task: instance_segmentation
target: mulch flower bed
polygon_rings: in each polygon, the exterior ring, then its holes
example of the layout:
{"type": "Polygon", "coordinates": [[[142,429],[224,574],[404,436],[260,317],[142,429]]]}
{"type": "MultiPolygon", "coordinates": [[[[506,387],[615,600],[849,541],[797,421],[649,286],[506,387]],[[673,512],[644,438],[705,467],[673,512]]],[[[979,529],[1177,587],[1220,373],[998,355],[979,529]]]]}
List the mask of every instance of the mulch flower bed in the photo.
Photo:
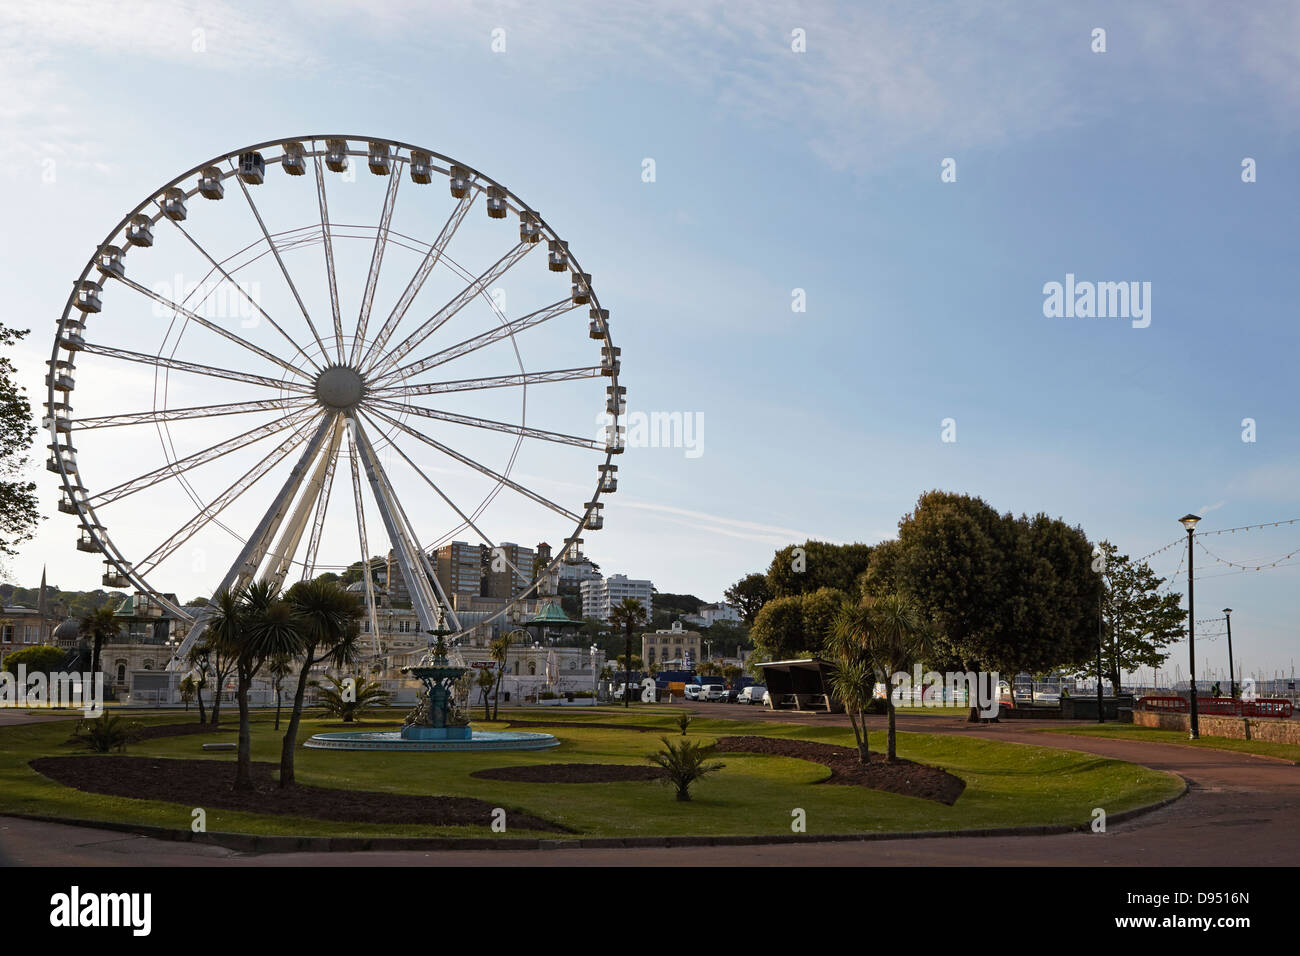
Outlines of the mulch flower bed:
{"type": "MultiPolygon", "coordinates": [[[[255,791],[233,792],[234,765],[231,760],[198,760],[106,755],[40,757],[29,762],[32,768],[59,783],[85,792],[177,803],[190,807],[214,808],[346,822],[451,826],[490,826],[494,804],[468,797],[386,793],[311,787],[299,784],[285,790],[278,789],[273,773],[279,765],[261,762],[251,764],[255,791]]],[[[511,828],[571,834],[574,830],[544,819],[517,811],[510,814],[511,828]]]]}
{"type": "Polygon", "coordinates": [[[657,780],[663,778],[664,772],[661,768],[650,766],[569,763],[557,764],[527,765],[492,768],[472,772],[470,776],[477,778],[515,782],[544,783],[606,783],[613,782],[657,780]]]}
{"type": "Polygon", "coordinates": [[[214,726],[207,723],[190,722],[144,726],[138,728],[134,734],[134,740],[150,740],[154,739],[202,734],[221,733],[237,733],[237,726],[214,726]]]}
{"type": "Polygon", "coordinates": [[[804,741],[751,736],[720,737],[715,748],[718,753],[768,754],[807,760],[826,765],[831,771],[831,776],[824,782],[830,784],[853,785],[936,801],[952,806],[964,790],[965,781],[939,768],[904,760],[891,764],[883,754],[871,752],[869,764],[861,765],[856,748],[804,741]]]}

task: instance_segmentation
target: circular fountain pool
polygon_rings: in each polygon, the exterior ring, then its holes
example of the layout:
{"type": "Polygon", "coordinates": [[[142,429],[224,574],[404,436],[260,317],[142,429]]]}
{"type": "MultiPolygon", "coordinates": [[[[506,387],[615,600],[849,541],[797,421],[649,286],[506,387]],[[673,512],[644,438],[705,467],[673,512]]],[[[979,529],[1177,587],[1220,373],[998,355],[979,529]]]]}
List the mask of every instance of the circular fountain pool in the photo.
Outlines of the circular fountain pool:
{"type": "Polygon", "coordinates": [[[307,748],[317,749],[422,752],[513,750],[539,750],[559,745],[560,741],[551,734],[504,731],[483,731],[473,730],[469,738],[455,739],[424,739],[404,737],[400,731],[368,732],[343,732],[316,734],[304,743],[307,748]]]}

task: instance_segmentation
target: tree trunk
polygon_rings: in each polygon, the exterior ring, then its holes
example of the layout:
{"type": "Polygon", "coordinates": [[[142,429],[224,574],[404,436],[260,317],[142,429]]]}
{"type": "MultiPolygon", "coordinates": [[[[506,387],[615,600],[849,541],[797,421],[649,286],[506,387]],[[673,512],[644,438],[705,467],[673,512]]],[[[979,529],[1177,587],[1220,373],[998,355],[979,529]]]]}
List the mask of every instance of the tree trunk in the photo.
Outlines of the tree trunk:
{"type": "Polygon", "coordinates": [[[91,670],[92,680],[94,679],[93,675],[99,672],[100,668],[100,663],[102,639],[98,636],[93,639],[91,670]]]}
{"type": "Polygon", "coordinates": [[[222,687],[223,681],[219,681],[214,688],[214,696],[211,715],[211,723],[214,727],[219,725],[219,715],[223,692],[222,687]]]}
{"type": "Polygon", "coordinates": [[[196,697],[198,705],[199,715],[199,723],[202,724],[206,722],[205,706],[203,700],[203,685],[200,685],[196,690],[196,697]]]}
{"type": "Polygon", "coordinates": [[[625,683],[624,687],[625,709],[629,709],[631,696],[630,687],[631,657],[631,639],[632,633],[631,626],[629,626],[626,633],[625,650],[626,655],[625,662],[625,683]]]}
{"type": "Polygon", "coordinates": [[[296,747],[296,738],[300,722],[309,674],[313,659],[315,645],[311,645],[306,651],[300,671],[292,708],[286,731],[283,739],[279,779],[279,787],[283,789],[293,785],[295,777],[294,762],[296,747]]]}
{"type": "Polygon", "coordinates": [[[244,791],[253,789],[251,774],[251,741],[249,703],[248,698],[251,681],[251,668],[241,664],[238,669],[237,684],[237,699],[239,714],[239,723],[236,774],[234,789],[244,791]]]}
{"type": "Polygon", "coordinates": [[[277,732],[280,728],[281,709],[282,697],[282,691],[280,685],[277,683],[276,690],[276,712],[274,728],[277,732]]]}
{"type": "Polygon", "coordinates": [[[500,687],[504,677],[505,665],[502,661],[498,672],[493,694],[492,711],[491,719],[495,721],[499,713],[499,703],[500,687]]]}
{"type": "Polygon", "coordinates": [[[886,703],[888,714],[887,759],[891,763],[897,762],[896,747],[896,714],[894,704],[891,698],[887,697],[886,703]]]}

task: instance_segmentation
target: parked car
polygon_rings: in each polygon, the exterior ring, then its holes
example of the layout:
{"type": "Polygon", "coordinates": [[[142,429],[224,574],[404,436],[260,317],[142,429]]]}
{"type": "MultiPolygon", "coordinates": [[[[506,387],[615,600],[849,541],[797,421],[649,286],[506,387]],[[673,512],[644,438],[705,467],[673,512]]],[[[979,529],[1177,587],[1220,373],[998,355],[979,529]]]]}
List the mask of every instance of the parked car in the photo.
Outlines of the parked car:
{"type": "Polygon", "coordinates": [[[722,702],[732,704],[736,703],[741,691],[737,688],[731,687],[725,690],[722,702]]]}
{"type": "Polygon", "coordinates": [[[709,684],[702,686],[699,695],[699,700],[710,701],[721,701],[725,696],[726,690],[724,685],[720,684],[709,684]]]}
{"type": "Polygon", "coordinates": [[[766,694],[766,687],[762,685],[749,685],[741,690],[737,700],[740,704],[761,704],[766,694]]]}
{"type": "Polygon", "coordinates": [[[699,700],[700,698],[701,685],[695,684],[687,684],[685,687],[684,694],[687,700],[699,700]]]}

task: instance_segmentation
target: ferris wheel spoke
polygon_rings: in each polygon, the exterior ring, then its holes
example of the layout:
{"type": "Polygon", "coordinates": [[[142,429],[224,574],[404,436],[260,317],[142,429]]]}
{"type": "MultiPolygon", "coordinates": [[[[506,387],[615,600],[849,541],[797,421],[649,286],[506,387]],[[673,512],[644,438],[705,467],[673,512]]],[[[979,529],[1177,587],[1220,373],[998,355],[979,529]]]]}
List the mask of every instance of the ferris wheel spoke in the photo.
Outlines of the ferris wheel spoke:
{"type": "MultiPolygon", "coordinates": [[[[182,545],[245,493],[268,472],[287,457],[308,438],[311,421],[297,430],[208,504],[139,563],[138,567],[141,573],[147,573],[155,569],[182,545]]],[[[317,439],[323,438],[323,430],[330,422],[322,421],[317,431],[317,439]]],[[[301,465],[290,477],[291,482],[301,478],[301,465]]],[[[264,538],[267,532],[263,531],[258,537],[264,538]]],[[[260,546],[265,547],[265,541],[261,541],[260,546]]]]}
{"type": "Polygon", "coordinates": [[[124,276],[113,276],[120,282],[182,316],[222,336],[293,374],[311,381],[311,376],[275,355],[257,346],[231,331],[203,317],[168,298],[124,276]]]}
{"type": "MultiPolygon", "coordinates": [[[[220,263],[177,221],[165,215],[164,220],[169,222],[182,233],[191,245],[208,261],[212,268],[220,273],[224,281],[228,282],[250,305],[260,316],[268,322],[305,361],[318,371],[320,367],[298,344],[234,279],[221,263],[220,263]]],[[[246,251],[250,246],[241,251],[246,251]]]]}
{"type": "Polygon", "coordinates": [[[397,413],[409,412],[422,417],[488,430],[598,451],[604,451],[604,445],[594,440],[552,431],[449,412],[413,405],[405,405],[382,400],[375,400],[369,403],[397,413]]]}
{"type": "Polygon", "coordinates": [[[505,338],[511,337],[516,333],[543,323],[578,307],[569,297],[497,327],[471,337],[459,343],[404,366],[389,371],[376,379],[377,387],[395,378],[406,380],[429,369],[449,362],[505,338]]]}
{"type": "Polygon", "coordinates": [[[382,371],[394,365],[436,331],[489,285],[502,277],[533,248],[535,244],[521,241],[509,252],[472,282],[403,341],[393,348],[383,360],[373,364],[373,368],[382,371]]]}
{"type": "Polygon", "coordinates": [[[151,355],[88,342],[83,345],[84,352],[179,371],[186,371],[205,376],[260,385],[271,388],[295,391],[306,393],[311,389],[309,385],[275,379],[257,374],[187,362],[159,355],[151,355]]]}
{"type": "Polygon", "coordinates": [[[368,367],[373,359],[383,354],[384,347],[404,317],[414,299],[437,264],[478,194],[478,190],[471,190],[457,203],[434,243],[430,246],[422,262],[362,359],[363,366],[368,367]]]}
{"type": "Polygon", "coordinates": [[[450,457],[530,499],[546,507],[569,520],[581,521],[583,517],[572,512],[560,505],[458,452],[377,409],[372,409],[374,415],[389,425],[422,442],[450,457]]]}
{"type": "Polygon", "coordinates": [[[323,355],[327,356],[328,352],[286,267],[274,240],[270,235],[248,187],[241,178],[235,177],[256,220],[264,238],[275,259],[284,278],[302,313],[305,320],[323,355]]]}
{"type": "Polygon", "coordinates": [[[366,332],[386,245],[404,162],[399,157],[392,163],[379,223],[376,233],[369,270],[358,316],[357,327],[350,354],[350,363],[355,365],[360,355],[366,332]]]}
{"type": "Polygon", "coordinates": [[[300,425],[313,410],[300,410],[225,440],[200,451],[146,473],[91,497],[92,504],[100,506],[114,502],[158,483],[172,476],[178,476],[262,439],[300,425]]]}
{"type": "Polygon", "coordinates": [[[322,172],[320,155],[316,153],[313,157],[321,224],[322,242],[325,256],[333,324],[336,341],[336,353],[339,364],[343,364],[343,334],[333,250],[332,226],[329,217],[324,177],[322,172]]]}
{"type": "MultiPolygon", "coordinates": [[[[464,524],[470,528],[491,548],[495,550],[496,544],[476,523],[474,519],[466,514],[406,453],[397,443],[391,441],[390,445],[409,467],[413,471],[454,511],[464,524]]],[[[519,569],[502,554],[502,559],[518,574],[519,569]]],[[[363,412],[363,416],[379,431],[379,426],[371,417],[363,412]]]]}
{"type": "Polygon", "coordinates": [[[393,386],[377,389],[369,393],[378,399],[388,399],[506,387],[515,387],[599,377],[602,372],[601,366],[593,366],[540,372],[536,372],[400,386],[393,386]]]}
{"type": "Polygon", "coordinates": [[[271,399],[214,405],[155,410],[76,419],[72,423],[75,429],[82,430],[174,421],[198,418],[206,418],[291,408],[305,405],[312,400],[306,395],[299,397],[271,399]]]}

